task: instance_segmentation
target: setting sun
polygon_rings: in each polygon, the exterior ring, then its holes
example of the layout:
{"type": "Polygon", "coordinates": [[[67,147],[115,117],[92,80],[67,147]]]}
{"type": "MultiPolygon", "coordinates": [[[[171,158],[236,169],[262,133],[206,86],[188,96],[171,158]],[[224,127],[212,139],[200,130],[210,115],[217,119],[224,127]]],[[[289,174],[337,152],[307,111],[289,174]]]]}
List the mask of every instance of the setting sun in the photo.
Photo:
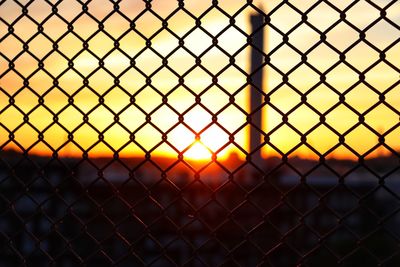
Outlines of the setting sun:
{"type": "Polygon", "coordinates": [[[211,160],[212,154],[207,148],[205,145],[198,141],[196,141],[189,149],[184,152],[184,158],[190,159],[193,160],[211,160]]]}
{"type": "Polygon", "coordinates": [[[172,147],[176,148],[181,153],[183,152],[184,157],[188,159],[203,160],[209,160],[214,153],[219,158],[225,158],[229,150],[224,149],[229,142],[229,135],[219,127],[211,123],[211,119],[204,113],[193,113],[193,115],[186,120],[183,124],[179,125],[168,134],[168,140],[172,147]]]}

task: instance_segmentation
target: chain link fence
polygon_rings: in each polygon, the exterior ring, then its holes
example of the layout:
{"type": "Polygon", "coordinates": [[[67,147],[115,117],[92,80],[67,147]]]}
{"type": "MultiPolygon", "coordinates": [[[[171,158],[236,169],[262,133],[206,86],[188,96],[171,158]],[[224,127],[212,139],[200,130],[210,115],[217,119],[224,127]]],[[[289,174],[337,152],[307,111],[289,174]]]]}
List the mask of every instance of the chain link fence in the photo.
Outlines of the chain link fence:
{"type": "Polygon", "coordinates": [[[49,1],[2,0],[0,8],[0,266],[111,266],[342,266],[399,266],[400,180],[399,160],[400,28],[400,2],[395,0],[297,1],[138,1],[49,1]]]}

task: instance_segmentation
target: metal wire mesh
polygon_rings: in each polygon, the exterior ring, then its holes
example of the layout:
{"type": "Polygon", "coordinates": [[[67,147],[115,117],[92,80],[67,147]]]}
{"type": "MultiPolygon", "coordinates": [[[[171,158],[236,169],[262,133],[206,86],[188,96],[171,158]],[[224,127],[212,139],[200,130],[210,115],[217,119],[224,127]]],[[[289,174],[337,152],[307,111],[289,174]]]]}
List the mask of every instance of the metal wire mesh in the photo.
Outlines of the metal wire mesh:
{"type": "Polygon", "coordinates": [[[398,1],[327,1],[268,1],[263,8],[252,1],[212,1],[208,3],[147,1],[4,1],[0,2],[0,80],[0,214],[0,266],[84,265],[95,266],[322,266],[399,266],[399,204],[400,182],[398,143],[399,133],[399,51],[400,10],[398,1]],[[199,143],[206,157],[195,159],[199,143]],[[248,102],[249,94],[256,94],[259,101],[248,102]]]}

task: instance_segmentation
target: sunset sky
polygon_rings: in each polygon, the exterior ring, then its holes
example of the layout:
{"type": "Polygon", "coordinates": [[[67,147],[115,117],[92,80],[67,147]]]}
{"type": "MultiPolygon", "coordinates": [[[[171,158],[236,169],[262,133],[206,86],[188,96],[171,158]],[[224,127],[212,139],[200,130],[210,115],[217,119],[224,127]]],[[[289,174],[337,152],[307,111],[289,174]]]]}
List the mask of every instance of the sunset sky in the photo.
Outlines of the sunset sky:
{"type": "MultiPolygon", "coordinates": [[[[177,156],[171,145],[180,151],[188,149],[185,155],[189,158],[210,158],[210,150],[224,157],[235,150],[243,158],[243,153],[232,143],[220,152],[221,147],[230,142],[228,133],[235,133],[235,143],[246,150],[248,146],[246,119],[246,114],[239,109],[248,110],[249,86],[245,83],[250,67],[250,46],[244,49],[235,56],[235,64],[218,75],[218,83],[202,94],[204,89],[213,84],[212,77],[203,69],[198,66],[184,77],[184,85],[172,90],[180,81],[171,69],[181,76],[195,65],[195,58],[181,48],[168,57],[168,66],[153,74],[162,64],[162,59],[157,55],[166,56],[179,45],[179,40],[165,28],[151,40],[152,49],[147,49],[144,37],[149,38],[162,27],[162,21],[148,11],[135,21],[136,28],[143,36],[132,30],[127,19],[133,19],[145,9],[145,1],[121,1],[119,10],[126,18],[115,12],[104,23],[104,31],[93,36],[99,25],[88,14],[75,19],[83,9],[77,1],[66,0],[57,5],[58,13],[68,22],[73,22],[73,33],[66,34],[68,25],[55,15],[47,19],[53,8],[44,1],[35,1],[27,7],[29,16],[22,16],[22,8],[14,1],[5,1],[0,10],[0,145],[2,149],[22,147],[32,153],[51,154],[50,146],[64,156],[80,156],[83,150],[89,149],[89,156],[113,155],[113,150],[124,156],[143,156],[147,149],[153,155],[177,156]],[[188,111],[196,102],[195,94],[200,94],[201,102],[211,113],[218,113],[218,122],[205,129],[212,121],[212,115],[198,104],[188,111]],[[146,114],[151,113],[151,123],[163,132],[168,132],[168,140],[153,150],[154,146],[162,142],[162,134],[146,121],[146,114]],[[178,116],[170,107],[184,114],[184,123],[171,130],[178,122],[178,116]],[[234,95],[237,106],[231,105],[221,111],[229,101],[229,94],[234,95]],[[38,27],[30,18],[43,23],[43,34],[38,33],[38,27]],[[195,132],[200,133],[200,142],[188,148],[195,140],[195,132]],[[38,142],[38,131],[44,131],[44,142],[38,142]],[[104,67],[97,70],[99,62],[96,56],[104,59],[104,67]],[[114,43],[111,37],[119,40],[119,49],[113,50],[114,43]],[[99,140],[99,133],[105,129],[104,140],[108,145],[99,140]],[[137,69],[130,67],[130,58],[135,58],[137,69]],[[23,52],[23,42],[28,42],[29,53],[23,52]],[[8,33],[10,23],[18,39],[8,33]],[[43,60],[44,70],[38,70],[38,60],[43,60]],[[83,49],[83,41],[87,41],[90,52],[83,49]],[[151,76],[151,86],[146,86],[146,76],[151,76]],[[73,132],[73,142],[68,142],[68,132],[73,132]],[[10,59],[15,64],[14,70],[8,69],[10,59]],[[169,107],[163,104],[163,95],[167,96],[169,107]],[[84,85],[84,78],[88,79],[89,85],[95,92],[84,85]],[[114,86],[114,76],[119,78],[119,86],[114,86]],[[119,123],[114,123],[114,113],[119,115],[119,123]],[[39,96],[44,98],[44,105],[38,105],[39,96]],[[28,114],[29,123],[24,123],[24,113],[28,114]],[[14,141],[9,140],[9,132],[14,132],[14,141]],[[52,112],[58,115],[58,122],[54,122],[52,112]],[[130,141],[131,132],[135,133],[135,142],[130,141]],[[57,41],[58,48],[54,51],[52,41],[57,41]],[[88,117],[89,124],[83,121],[84,112],[88,117]],[[9,105],[10,96],[15,100],[15,105],[9,105]],[[29,85],[24,87],[24,77],[29,80],[29,85]],[[105,103],[98,104],[102,94],[105,103]],[[68,105],[69,96],[73,101],[73,105],[68,105]],[[135,99],[134,106],[130,101],[132,95],[135,99]],[[68,66],[69,59],[74,68],[68,66]],[[53,85],[55,78],[59,84],[53,85]]],[[[361,30],[366,29],[366,42],[359,40],[359,33],[343,20],[326,33],[326,42],[319,45],[307,55],[307,62],[322,73],[339,61],[339,52],[346,52],[346,62],[365,74],[365,83],[359,83],[350,92],[346,91],[359,81],[359,74],[343,62],[326,74],[326,81],[332,88],[323,83],[306,95],[308,103],[322,114],[339,101],[339,93],[345,93],[346,105],[339,105],[326,116],[326,121],[337,133],[322,124],[307,136],[307,143],[323,154],[339,142],[338,134],[342,134],[359,122],[359,116],[348,107],[361,114],[379,101],[379,92],[385,92],[385,101],[365,115],[365,123],[377,132],[385,135],[385,144],[399,150],[400,128],[394,128],[399,125],[400,89],[399,81],[400,55],[399,30],[387,21],[400,25],[400,2],[396,1],[386,11],[386,19],[380,19],[380,11],[365,1],[359,2],[346,11],[346,20],[361,30]],[[370,68],[381,56],[370,45],[385,52],[385,60],[370,68]],[[357,42],[351,50],[347,48],[357,42]]],[[[271,57],[270,65],[264,68],[264,92],[270,96],[270,102],[263,108],[264,120],[263,130],[270,135],[270,141],[279,151],[266,144],[263,152],[265,156],[285,153],[301,142],[300,135],[282,122],[282,115],[301,102],[301,95],[295,91],[306,93],[321,80],[319,74],[303,63],[292,73],[292,68],[301,62],[301,56],[286,44],[282,44],[282,34],[289,32],[289,44],[304,53],[320,40],[320,34],[304,22],[292,32],[291,28],[301,22],[302,17],[287,4],[274,11],[280,1],[254,1],[254,5],[262,8],[267,13],[273,11],[270,17],[273,27],[265,26],[265,53],[271,57]],[[282,73],[288,73],[290,86],[282,82],[282,73]]],[[[214,75],[229,64],[229,58],[218,47],[233,55],[245,45],[247,36],[237,29],[250,34],[249,16],[257,12],[252,6],[248,6],[234,18],[236,27],[231,26],[223,34],[219,33],[230,25],[229,18],[215,8],[202,17],[201,14],[211,6],[211,1],[185,1],[185,8],[197,17],[201,16],[201,28],[196,28],[194,19],[182,10],[168,19],[168,27],[180,38],[195,27],[193,32],[184,38],[184,46],[197,57],[212,45],[212,39],[204,30],[218,37],[218,45],[201,57],[201,65],[214,75]]],[[[361,124],[345,137],[345,143],[361,155],[378,143],[378,136],[361,124]]],[[[307,21],[322,32],[340,19],[340,14],[324,2],[307,14],[307,21]]],[[[288,115],[288,122],[302,133],[307,133],[310,128],[319,123],[320,117],[306,105],[302,105],[288,115]]],[[[113,9],[111,1],[95,0],[88,5],[89,14],[102,21],[113,9]]],[[[177,7],[178,1],[152,0],[152,10],[162,18],[167,18],[177,7]]],[[[248,2],[244,1],[220,0],[218,6],[232,16],[248,2]]],[[[340,146],[326,157],[351,158],[355,156],[348,148],[340,146]]],[[[317,158],[317,155],[303,144],[290,155],[317,158]]],[[[316,1],[296,0],[289,2],[305,13],[316,1]]],[[[354,1],[332,0],[339,10],[343,10],[354,1]]],[[[377,6],[383,7],[389,4],[388,0],[374,0],[377,6]]],[[[371,154],[389,153],[384,147],[371,154]]]]}

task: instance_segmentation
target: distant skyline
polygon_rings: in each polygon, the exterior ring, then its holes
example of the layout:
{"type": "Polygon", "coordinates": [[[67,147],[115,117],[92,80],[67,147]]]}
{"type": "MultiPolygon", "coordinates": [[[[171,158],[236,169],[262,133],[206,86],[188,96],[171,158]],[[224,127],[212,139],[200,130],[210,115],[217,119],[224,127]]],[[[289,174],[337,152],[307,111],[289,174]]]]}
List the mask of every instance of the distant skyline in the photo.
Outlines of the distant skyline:
{"type": "MultiPolygon", "coordinates": [[[[73,33],[58,41],[58,50],[44,59],[44,69],[37,72],[38,64],[36,57],[40,60],[52,49],[52,42],[40,34],[28,43],[30,53],[23,53],[14,60],[15,68],[24,78],[29,77],[29,87],[24,87],[22,76],[9,69],[7,60],[13,60],[23,49],[23,42],[27,42],[37,31],[37,26],[26,16],[13,25],[14,32],[21,40],[7,34],[8,25],[21,15],[21,8],[13,1],[5,1],[0,12],[0,144],[4,148],[17,148],[18,144],[34,153],[47,154],[52,152],[43,141],[36,144],[38,134],[29,124],[41,131],[45,129],[44,141],[57,150],[68,138],[68,131],[74,131],[74,141],[60,150],[61,155],[81,155],[80,146],[92,156],[112,155],[114,149],[124,155],[143,156],[142,148],[130,141],[130,134],[147,121],[144,112],[151,113],[151,122],[164,132],[180,121],[177,115],[166,104],[152,114],[153,109],[162,104],[163,95],[167,95],[169,105],[181,113],[196,103],[195,96],[186,89],[198,94],[212,83],[212,78],[202,67],[197,67],[184,77],[184,86],[180,86],[173,92],[169,91],[180,82],[172,70],[182,75],[195,64],[195,58],[182,48],[167,59],[169,68],[164,68],[156,74],[152,74],[162,63],[162,59],[149,49],[136,58],[140,51],[146,47],[145,40],[133,30],[123,36],[130,23],[117,13],[104,23],[105,31],[115,38],[120,38],[119,48],[104,59],[104,68],[92,73],[99,65],[96,57],[103,58],[113,47],[113,41],[103,32],[88,40],[90,52],[80,52],[83,44],[73,33]],[[83,117],[78,109],[88,114],[90,125],[101,131],[114,123],[114,113],[120,113],[119,122],[104,133],[104,139],[111,147],[99,142],[98,132],[86,123],[78,129],[83,117]],[[99,96],[113,86],[115,77],[127,70],[119,79],[119,85],[104,96],[104,105],[99,105],[99,96]],[[74,106],[67,107],[58,117],[58,123],[54,124],[52,112],[56,113],[68,104],[68,96],[74,97],[74,106]],[[29,121],[15,131],[15,140],[9,143],[9,131],[13,131],[24,122],[23,114],[17,109],[29,114],[29,121]],[[74,67],[58,78],[58,86],[52,90],[53,80],[68,68],[68,61],[62,54],[73,61],[74,67]],[[89,77],[89,85],[96,93],[86,88],[76,93],[83,84],[82,77],[89,77]],[[41,106],[33,111],[41,94],[48,109],[41,106]],[[130,68],[130,58],[135,58],[138,69],[130,68]],[[15,107],[8,107],[11,95],[15,100],[15,107]],[[151,86],[146,86],[146,74],[151,76],[151,86]],[[135,95],[135,105],[130,104],[130,95],[135,95]]],[[[399,79],[400,45],[398,41],[399,31],[383,18],[366,31],[366,42],[361,41],[348,51],[348,47],[359,40],[359,33],[343,21],[326,34],[326,41],[307,55],[307,63],[322,73],[339,61],[339,52],[346,52],[346,62],[362,72],[379,59],[379,53],[371,48],[368,43],[383,51],[395,41],[398,42],[385,53],[387,62],[381,62],[365,74],[365,83],[358,84],[344,96],[348,106],[341,104],[326,116],[326,122],[337,134],[323,124],[307,136],[307,143],[322,153],[337,145],[340,135],[359,122],[359,117],[351,109],[361,114],[379,101],[379,95],[372,91],[383,92],[394,85],[393,89],[385,95],[385,101],[397,110],[392,110],[382,103],[366,114],[364,120],[376,133],[386,133],[385,144],[394,149],[399,149],[400,128],[389,130],[399,125],[400,90],[399,79]]],[[[282,35],[301,22],[302,17],[288,5],[284,5],[271,15],[271,26],[265,26],[266,43],[264,50],[270,57],[270,65],[264,68],[265,82],[262,89],[270,96],[270,102],[262,109],[265,116],[263,131],[270,133],[270,143],[284,154],[301,142],[299,134],[282,122],[282,115],[301,102],[301,97],[296,91],[304,93],[320,82],[319,74],[301,61],[301,57],[290,45],[303,53],[320,41],[320,35],[304,23],[289,34],[289,45],[282,43],[282,35]],[[297,64],[301,64],[299,68],[288,75],[288,83],[282,83],[282,73],[286,73],[297,64]]],[[[200,133],[201,143],[196,144],[185,155],[191,158],[209,158],[211,151],[219,151],[218,156],[225,157],[231,152],[237,152],[241,158],[245,156],[234,144],[223,148],[229,141],[229,133],[235,133],[235,144],[248,150],[246,116],[241,110],[249,111],[247,77],[250,70],[250,48],[248,47],[235,56],[235,66],[231,66],[218,76],[218,85],[211,86],[209,91],[201,95],[201,103],[213,113],[217,113],[218,122],[227,132],[215,124],[205,129],[212,121],[212,116],[198,104],[184,115],[186,126],[182,124],[168,133],[168,142],[181,151],[195,141],[195,132],[200,133]],[[226,110],[220,111],[229,101],[229,96],[222,89],[235,96],[236,106],[230,105],[226,110]]],[[[250,16],[257,10],[249,6],[235,18],[235,26],[220,34],[221,30],[229,26],[229,18],[215,8],[201,19],[201,26],[212,35],[218,37],[218,45],[230,54],[235,54],[246,42],[247,37],[241,32],[250,33],[250,16]]],[[[339,101],[339,96],[333,89],[342,94],[359,81],[359,74],[342,62],[326,75],[326,84],[318,85],[314,91],[307,94],[307,103],[322,114],[339,101]]],[[[361,155],[378,144],[378,136],[361,124],[344,137],[346,144],[361,155]]],[[[365,1],[360,1],[346,12],[346,19],[362,30],[380,17],[379,11],[365,1]]],[[[340,14],[324,2],[306,16],[309,23],[323,31],[340,19],[340,14]]],[[[302,105],[288,116],[288,122],[303,134],[319,122],[320,118],[309,106],[302,105]]],[[[212,45],[212,38],[197,27],[184,41],[185,47],[197,56],[212,45]]],[[[201,58],[202,66],[215,75],[229,63],[229,58],[215,46],[201,58]]],[[[178,39],[164,30],[152,40],[151,48],[165,57],[180,44],[178,39]]],[[[161,133],[148,123],[135,136],[135,141],[148,151],[162,141],[161,133]]],[[[181,37],[195,26],[195,21],[181,10],[168,21],[168,28],[181,37]]],[[[162,27],[161,21],[149,12],[136,22],[136,29],[148,38],[162,27]]],[[[98,24],[86,15],[74,22],[74,32],[85,40],[98,28],[98,24]]],[[[67,31],[67,24],[55,16],[44,24],[44,33],[54,41],[67,31]]],[[[76,1],[63,1],[58,7],[58,14],[71,22],[82,9],[76,1]]],[[[28,14],[40,22],[51,12],[51,7],[43,1],[34,1],[28,8],[28,14]]],[[[94,1],[89,4],[89,12],[98,19],[104,18],[113,8],[109,1],[94,1]]],[[[153,11],[165,19],[176,7],[177,1],[152,1],[153,11]]],[[[122,1],[119,8],[127,17],[133,18],[143,10],[145,3],[122,1]]],[[[232,15],[243,6],[243,1],[217,1],[222,9],[232,15]]],[[[197,17],[211,4],[202,2],[185,2],[185,7],[197,17]]],[[[400,25],[400,2],[396,2],[386,12],[386,17],[396,24],[400,25]]],[[[326,157],[355,158],[347,147],[339,146],[326,157]]],[[[319,157],[303,144],[290,155],[315,158],[319,157]]],[[[178,153],[164,143],[151,154],[173,156],[178,153]]],[[[274,9],[280,1],[254,1],[255,7],[262,3],[266,14],[274,9]]],[[[316,1],[298,1],[289,1],[303,12],[316,1]]],[[[280,154],[267,144],[263,150],[264,156],[280,154]]],[[[332,1],[341,11],[353,1],[332,1]]],[[[379,6],[384,6],[388,1],[373,1],[379,6]]],[[[390,153],[384,148],[380,148],[375,153],[390,153]]]]}

